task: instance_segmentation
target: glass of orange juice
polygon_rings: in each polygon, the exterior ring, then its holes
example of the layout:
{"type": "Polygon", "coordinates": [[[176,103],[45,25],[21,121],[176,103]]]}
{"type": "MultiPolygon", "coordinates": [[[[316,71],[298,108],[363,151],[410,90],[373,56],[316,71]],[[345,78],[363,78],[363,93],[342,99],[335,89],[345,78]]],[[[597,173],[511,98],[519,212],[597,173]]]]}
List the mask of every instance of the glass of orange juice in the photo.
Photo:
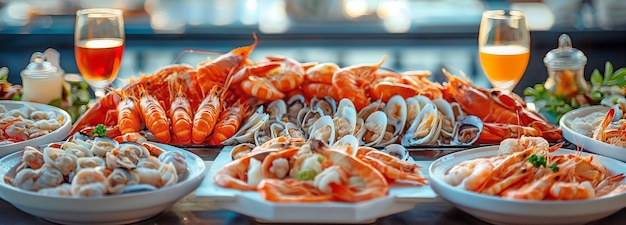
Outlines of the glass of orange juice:
{"type": "Polygon", "coordinates": [[[493,87],[506,93],[510,93],[521,79],[526,69],[529,59],[530,36],[524,13],[520,11],[512,10],[488,10],[483,13],[479,31],[479,56],[481,65],[486,75],[493,87]]]}
{"type": "Polygon", "coordinates": [[[121,62],[124,46],[125,35],[124,28],[123,11],[118,9],[98,8],[92,9],[84,9],[78,10],[76,15],[75,38],[75,58],[79,69],[84,78],[90,85],[97,99],[103,97],[108,87],[116,78],[121,62]]]}

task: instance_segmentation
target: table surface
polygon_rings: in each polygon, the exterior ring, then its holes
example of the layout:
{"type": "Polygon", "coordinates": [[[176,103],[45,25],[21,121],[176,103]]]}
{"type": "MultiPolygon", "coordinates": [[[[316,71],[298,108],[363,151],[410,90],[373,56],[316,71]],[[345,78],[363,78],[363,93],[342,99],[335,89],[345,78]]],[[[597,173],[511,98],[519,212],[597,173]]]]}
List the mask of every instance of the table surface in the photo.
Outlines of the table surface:
{"type": "MultiPolygon", "coordinates": [[[[230,211],[221,209],[216,206],[212,200],[202,199],[196,199],[193,192],[182,199],[169,209],[154,217],[134,224],[156,225],[161,224],[173,225],[180,224],[269,224],[267,223],[261,223],[250,217],[230,211]]],[[[435,201],[423,203],[418,203],[412,210],[380,218],[376,220],[373,224],[443,224],[449,225],[462,224],[489,224],[479,220],[460,210],[444,200],[440,199],[435,201]]],[[[55,224],[23,212],[13,206],[0,198],[0,224],[55,224]]],[[[427,150],[411,151],[411,156],[416,160],[432,160],[441,156],[456,151],[453,149],[448,149],[444,150],[436,149],[427,150]]],[[[221,149],[191,148],[185,148],[185,149],[198,155],[210,166],[212,162],[219,153],[221,149]]],[[[626,207],[620,211],[612,215],[601,220],[589,224],[624,224],[626,221],[626,207]]]]}

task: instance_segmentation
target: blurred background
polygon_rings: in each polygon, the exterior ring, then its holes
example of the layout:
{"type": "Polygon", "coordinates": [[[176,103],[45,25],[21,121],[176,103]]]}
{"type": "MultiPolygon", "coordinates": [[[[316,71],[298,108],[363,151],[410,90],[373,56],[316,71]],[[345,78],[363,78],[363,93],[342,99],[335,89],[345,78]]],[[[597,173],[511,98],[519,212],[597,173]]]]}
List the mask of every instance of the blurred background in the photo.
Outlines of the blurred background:
{"type": "MultiPolygon", "coordinates": [[[[531,55],[529,65],[515,92],[521,94],[524,88],[544,81],[548,75],[542,59],[548,51],[557,47],[557,39],[561,33],[569,33],[574,47],[584,52],[589,57],[585,73],[587,80],[595,67],[603,71],[605,62],[610,60],[616,68],[626,67],[626,1],[620,0],[381,0],[108,0],[0,0],[0,67],[5,66],[10,70],[9,79],[10,83],[21,83],[19,73],[28,63],[33,52],[54,48],[61,53],[61,67],[68,73],[78,73],[73,52],[75,13],[78,8],[109,7],[125,9],[126,43],[122,64],[115,87],[122,85],[129,77],[152,73],[161,67],[174,63],[177,55],[184,49],[206,50],[222,52],[253,43],[252,32],[256,33],[261,41],[250,57],[256,61],[268,55],[285,55],[303,62],[336,62],[341,66],[377,62],[385,54],[388,58],[383,66],[397,71],[428,70],[434,72],[430,80],[445,81],[440,69],[445,68],[458,75],[462,70],[479,86],[490,87],[478,62],[477,43],[478,29],[482,12],[488,9],[518,9],[526,12],[531,34],[531,55]]],[[[207,58],[207,54],[191,53],[177,61],[194,65],[207,58]]]]}

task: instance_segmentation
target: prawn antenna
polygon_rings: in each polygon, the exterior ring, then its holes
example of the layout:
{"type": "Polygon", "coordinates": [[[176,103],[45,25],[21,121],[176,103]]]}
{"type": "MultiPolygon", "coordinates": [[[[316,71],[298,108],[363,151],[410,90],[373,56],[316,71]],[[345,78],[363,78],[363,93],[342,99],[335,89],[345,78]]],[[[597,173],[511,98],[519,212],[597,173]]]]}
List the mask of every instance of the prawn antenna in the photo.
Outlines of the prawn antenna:
{"type": "Polygon", "coordinates": [[[174,58],[173,64],[177,64],[184,54],[189,53],[194,53],[211,54],[217,54],[221,55],[222,54],[226,54],[223,52],[207,50],[203,50],[193,49],[186,48],[186,49],[181,50],[175,59],[174,58]]]}

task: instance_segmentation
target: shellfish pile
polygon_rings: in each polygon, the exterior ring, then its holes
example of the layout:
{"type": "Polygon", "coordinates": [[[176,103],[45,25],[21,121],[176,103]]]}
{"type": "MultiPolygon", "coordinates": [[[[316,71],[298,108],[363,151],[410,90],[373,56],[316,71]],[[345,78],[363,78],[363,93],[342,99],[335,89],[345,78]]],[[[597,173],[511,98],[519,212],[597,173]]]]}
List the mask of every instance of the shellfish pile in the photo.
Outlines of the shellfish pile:
{"type": "Polygon", "coordinates": [[[358,146],[377,147],[384,147],[393,144],[400,144],[407,147],[418,146],[449,145],[471,145],[477,140],[482,129],[482,121],[477,117],[465,114],[456,103],[451,104],[443,99],[431,100],[424,96],[418,96],[407,98],[397,95],[390,98],[388,102],[376,101],[358,111],[349,99],[341,99],[338,103],[331,98],[313,98],[308,104],[302,95],[294,95],[286,101],[280,99],[258,107],[256,111],[251,115],[234,136],[222,143],[226,145],[235,145],[245,143],[250,143],[259,146],[269,140],[282,136],[291,138],[318,139],[332,145],[337,142],[348,143],[344,140],[354,139],[358,140],[358,146]]]}
{"type": "Polygon", "coordinates": [[[57,115],[57,113],[48,111],[44,111],[32,106],[26,105],[20,108],[8,110],[4,105],[0,105],[0,146],[40,137],[50,133],[62,127],[63,124],[71,118],[66,118],[62,115],[57,115]]]}
{"type": "Polygon", "coordinates": [[[61,143],[52,143],[40,150],[34,147],[28,146],[23,150],[21,161],[16,167],[14,177],[10,174],[4,177],[4,181],[18,188],[47,195],[75,197],[96,197],[154,190],[174,185],[187,177],[188,171],[184,155],[179,152],[167,151],[147,142],[121,142],[105,137],[91,137],[81,133],[75,133],[69,140],[61,143]]]}

